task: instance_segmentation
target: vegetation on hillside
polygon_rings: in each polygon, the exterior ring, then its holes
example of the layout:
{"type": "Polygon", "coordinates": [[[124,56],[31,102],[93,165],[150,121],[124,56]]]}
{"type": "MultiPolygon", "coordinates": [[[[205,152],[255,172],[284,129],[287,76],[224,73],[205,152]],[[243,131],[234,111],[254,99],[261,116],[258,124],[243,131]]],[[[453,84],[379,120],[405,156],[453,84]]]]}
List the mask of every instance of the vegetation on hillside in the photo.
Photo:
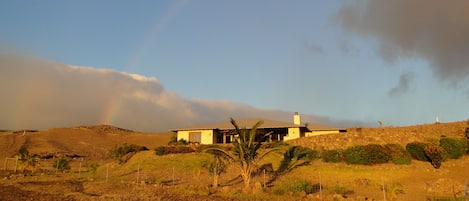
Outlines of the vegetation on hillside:
{"type": "Polygon", "coordinates": [[[21,147],[18,151],[17,155],[19,164],[23,172],[28,169],[34,172],[37,168],[39,165],[38,158],[36,154],[30,154],[28,150],[24,147],[21,147]]]}
{"type": "Polygon", "coordinates": [[[136,153],[140,151],[144,151],[149,149],[148,148],[144,146],[134,145],[136,144],[129,144],[125,143],[119,146],[117,145],[109,151],[109,156],[114,159],[120,163],[125,163],[131,156],[131,155],[136,153]]]}

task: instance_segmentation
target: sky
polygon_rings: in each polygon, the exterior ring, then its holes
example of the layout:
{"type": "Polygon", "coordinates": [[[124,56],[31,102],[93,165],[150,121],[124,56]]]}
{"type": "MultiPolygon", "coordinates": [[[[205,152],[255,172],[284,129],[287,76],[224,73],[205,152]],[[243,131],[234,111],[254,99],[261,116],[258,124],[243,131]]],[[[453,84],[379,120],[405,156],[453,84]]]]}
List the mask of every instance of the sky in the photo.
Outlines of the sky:
{"type": "Polygon", "coordinates": [[[377,126],[379,120],[386,126],[400,126],[435,122],[436,117],[443,122],[468,120],[469,89],[469,3],[464,0],[447,1],[425,0],[290,1],[271,0],[245,1],[192,0],[156,1],[83,0],[79,1],[21,1],[0,1],[0,92],[2,96],[0,107],[0,129],[41,129],[81,125],[108,124],[135,130],[157,132],[197,124],[224,121],[230,118],[258,117],[292,122],[292,112],[300,112],[303,122],[325,124],[341,127],[358,126],[377,126]]]}

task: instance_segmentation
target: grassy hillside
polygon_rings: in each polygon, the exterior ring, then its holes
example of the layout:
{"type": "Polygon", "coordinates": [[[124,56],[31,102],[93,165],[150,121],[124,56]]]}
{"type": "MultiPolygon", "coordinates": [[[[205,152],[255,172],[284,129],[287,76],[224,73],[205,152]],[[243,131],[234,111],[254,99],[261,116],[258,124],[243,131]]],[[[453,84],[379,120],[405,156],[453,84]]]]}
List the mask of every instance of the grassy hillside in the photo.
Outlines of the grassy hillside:
{"type": "Polygon", "coordinates": [[[83,156],[89,159],[98,160],[103,159],[109,150],[116,145],[125,143],[141,145],[152,149],[158,146],[167,144],[170,138],[174,134],[170,133],[157,134],[136,132],[106,125],[98,126],[84,126],[69,128],[55,128],[37,132],[0,132],[0,156],[1,158],[14,156],[21,147],[25,147],[33,154],[39,154],[54,153],[83,156]]]}

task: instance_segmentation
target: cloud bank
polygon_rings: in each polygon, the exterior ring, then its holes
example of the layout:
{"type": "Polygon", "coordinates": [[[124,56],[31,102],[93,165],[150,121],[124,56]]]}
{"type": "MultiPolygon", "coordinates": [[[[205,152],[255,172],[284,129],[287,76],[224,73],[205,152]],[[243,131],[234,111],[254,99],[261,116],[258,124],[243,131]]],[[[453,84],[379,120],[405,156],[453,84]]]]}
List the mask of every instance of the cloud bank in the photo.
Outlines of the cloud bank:
{"type": "MultiPolygon", "coordinates": [[[[186,99],[177,93],[166,91],[161,83],[155,78],[111,70],[67,65],[35,58],[9,55],[0,55],[0,92],[2,96],[0,107],[0,129],[14,130],[19,129],[45,129],[55,127],[65,127],[81,125],[109,124],[133,130],[153,132],[164,132],[170,129],[178,128],[195,124],[210,123],[228,120],[230,116],[234,118],[255,117],[262,117],[275,120],[292,121],[292,112],[288,112],[276,110],[267,110],[223,100],[186,99]]],[[[338,121],[323,117],[308,115],[302,115],[303,123],[318,123],[339,126],[348,126],[359,122],[338,121]]]]}
{"type": "Polygon", "coordinates": [[[341,24],[345,29],[366,37],[370,37],[376,39],[380,48],[379,53],[383,59],[389,62],[394,62],[401,58],[408,58],[417,57],[422,58],[428,61],[433,72],[442,80],[457,82],[461,79],[466,79],[469,75],[469,28],[469,1],[463,0],[446,1],[432,0],[394,0],[390,1],[380,0],[363,0],[361,1],[352,1],[352,3],[344,4],[339,11],[337,16],[341,24]]]}

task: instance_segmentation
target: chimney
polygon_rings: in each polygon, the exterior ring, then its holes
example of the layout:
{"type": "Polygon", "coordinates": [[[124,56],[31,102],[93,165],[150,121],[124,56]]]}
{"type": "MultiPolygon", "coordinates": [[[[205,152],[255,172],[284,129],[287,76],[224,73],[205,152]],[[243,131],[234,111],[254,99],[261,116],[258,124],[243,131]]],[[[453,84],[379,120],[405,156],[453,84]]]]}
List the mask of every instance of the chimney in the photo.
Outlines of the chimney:
{"type": "Polygon", "coordinates": [[[295,112],[293,116],[293,123],[296,125],[301,125],[301,121],[300,116],[298,113],[299,112],[295,112]]]}

